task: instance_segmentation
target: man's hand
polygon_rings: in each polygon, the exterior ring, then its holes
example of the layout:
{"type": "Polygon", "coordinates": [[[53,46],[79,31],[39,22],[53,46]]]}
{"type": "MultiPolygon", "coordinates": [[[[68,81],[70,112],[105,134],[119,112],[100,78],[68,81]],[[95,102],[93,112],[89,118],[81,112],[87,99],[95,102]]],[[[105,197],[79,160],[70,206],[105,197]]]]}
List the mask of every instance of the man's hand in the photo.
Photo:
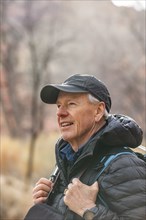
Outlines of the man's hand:
{"type": "Polygon", "coordinates": [[[47,198],[48,194],[51,189],[53,185],[53,183],[49,180],[45,178],[41,178],[36,184],[34,188],[33,189],[33,198],[34,204],[45,202],[47,198]]]}
{"type": "Polygon", "coordinates": [[[89,186],[82,183],[79,179],[75,178],[74,178],[70,184],[68,185],[68,189],[66,190],[65,191],[64,201],[65,203],[69,208],[69,209],[73,211],[82,217],[85,210],[88,209],[92,208],[92,207],[96,206],[95,202],[96,202],[97,195],[99,190],[98,185],[98,184],[96,181],[93,185],[89,186]]]}

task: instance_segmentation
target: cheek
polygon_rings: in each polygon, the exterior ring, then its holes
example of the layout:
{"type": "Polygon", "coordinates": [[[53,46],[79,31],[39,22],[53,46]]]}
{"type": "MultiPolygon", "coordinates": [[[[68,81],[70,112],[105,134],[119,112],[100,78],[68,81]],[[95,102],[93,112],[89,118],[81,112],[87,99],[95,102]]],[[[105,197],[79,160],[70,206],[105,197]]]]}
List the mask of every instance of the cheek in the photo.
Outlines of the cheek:
{"type": "Polygon", "coordinates": [[[57,117],[57,122],[59,127],[59,117],[57,117]]]}
{"type": "Polygon", "coordinates": [[[86,112],[88,113],[83,113],[79,115],[77,122],[77,126],[81,129],[86,129],[86,128],[91,126],[91,123],[92,125],[95,121],[95,119],[92,112],[86,112]]]}

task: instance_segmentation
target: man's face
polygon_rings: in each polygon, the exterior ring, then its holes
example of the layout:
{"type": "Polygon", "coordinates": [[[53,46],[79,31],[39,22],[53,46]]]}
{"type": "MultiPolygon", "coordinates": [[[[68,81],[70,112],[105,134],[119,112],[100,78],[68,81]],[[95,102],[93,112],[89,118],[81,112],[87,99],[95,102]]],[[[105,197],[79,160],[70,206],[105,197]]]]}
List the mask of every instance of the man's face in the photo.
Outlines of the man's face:
{"type": "Polygon", "coordinates": [[[86,93],[80,93],[76,94],[72,93],[60,92],[57,101],[57,113],[59,129],[60,129],[63,139],[69,142],[75,151],[78,150],[78,147],[83,144],[96,132],[97,128],[97,122],[95,119],[97,115],[97,108],[98,104],[94,104],[90,103],[88,97],[86,93]]]}

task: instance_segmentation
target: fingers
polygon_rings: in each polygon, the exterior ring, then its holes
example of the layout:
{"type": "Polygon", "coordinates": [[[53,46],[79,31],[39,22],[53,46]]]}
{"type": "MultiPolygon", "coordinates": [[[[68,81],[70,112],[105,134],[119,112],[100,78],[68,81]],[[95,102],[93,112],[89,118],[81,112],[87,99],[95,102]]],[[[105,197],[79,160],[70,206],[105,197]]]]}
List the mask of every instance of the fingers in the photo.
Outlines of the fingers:
{"type": "Polygon", "coordinates": [[[48,196],[48,193],[45,193],[40,191],[40,192],[37,193],[33,195],[33,200],[34,204],[41,203],[45,202],[48,196]]]}
{"type": "Polygon", "coordinates": [[[64,191],[65,198],[67,195],[67,197],[74,194],[78,194],[78,193],[80,190],[82,186],[87,187],[87,185],[83,184],[78,178],[74,178],[73,180],[72,178],[72,181],[67,187],[64,191]]]}
{"type": "Polygon", "coordinates": [[[80,179],[74,178],[72,181],[67,187],[64,191],[64,195],[67,196],[68,196],[68,194],[72,193],[72,192],[77,190],[80,185],[81,182],[78,180],[80,179]]]}
{"type": "Polygon", "coordinates": [[[83,212],[83,210],[89,207],[89,208],[95,206],[96,199],[98,194],[98,183],[96,182],[91,185],[90,186],[83,183],[78,179],[76,178],[75,177],[72,181],[64,191],[64,202],[69,208],[69,209],[73,211],[81,216],[82,216],[83,212]]]}
{"type": "Polygon", "coordinates": [[[65,188],[64,193],[65,196],[66,194],[66,193],[68,189],[69,188],[65,188]]]}
{"type": "Polygon", "coordinates": [[[48,192],[50,191],[51,187],[52,186],[48,186],[44,184],[38,184],[40,185],[36,185],[33,189],[33,195],[40,191],[45,192],[49,193],[48,192]]]}
{"type": "Polygon", "coordinates": [[[38,203],[43,202],[47,199],[48,193],[51,189],[53,185],[51,181],[45,178],[41,178],[36,184],[34,188],[33,189],[33,200],[35,204],[38,203]]]}
{"type": "Polygon", "coordinates": [[[35,191],[33,192],[37,191],[41,189],[47,192],[51,191],[50,190],[51,187],[52,189],[53,183],[51,181],[46,178],[41,178],[36,184],[33,191],[35,191]]]}
{"type": "Polygon", "coordinates": [[[52,182],[46,178],[40,178],[36,184],[36,185],[41,184],[50,185],[52,182]]]}
{"type": "Polygon", "coordinates": [[[68,185],[67,189],[71,191],[72,189],[81,187],[81,185],[83,185],[79,179],[78,178],[74,178],[70,184],[68,185]]]}
{"type": "Polygon", "coordinates": [[[74,193],[79,193],[79,191],[82,192],[80,191],[84,191],[84,193],[87,193],[88,191],[94,193],[92,194],[96,193],[97,194],[99,190],[98,182],[97,181],[95,182],[90,186],[87,185],[81,182],[78,178],[74,178],[72,181],[64,191],[64,195],[67,196],[71,193],[71,194],[74,193]]]}
{"type": "MultiPolygon", "coordinates": [[[[88,186],[84,184],[77,178],[73,178],[71,183],[68,185],[67,189],[71,189],[70,190],[75,187],[75,188],[79,188],[85,186],[85,187],[88,186]]],[[[94,185],[93,187],[95,187],[94,185]]]]}
{"type": "Polygon", "coordinates": [[[72,181],[72,183],[76,185],[79,185],[84,184],[77,178],[73,178],[72,181]]]}

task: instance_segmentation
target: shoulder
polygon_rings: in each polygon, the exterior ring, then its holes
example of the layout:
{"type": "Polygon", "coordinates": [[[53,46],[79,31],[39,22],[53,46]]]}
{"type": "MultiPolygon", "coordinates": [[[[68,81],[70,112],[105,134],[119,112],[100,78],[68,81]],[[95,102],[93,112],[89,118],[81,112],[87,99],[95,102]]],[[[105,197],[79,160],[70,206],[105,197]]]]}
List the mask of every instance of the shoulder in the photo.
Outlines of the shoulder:
{"type": "Polygon", "coordinates": [[[113,158],[113,162],[112,160],[111,163],[108,168],[109,170],[109,172],[117,171],[122,170],[133,169],[137,168],[142,169],[146,167],[146,163],[135,154],[129,153],[131,154],[123,153],[119,155],[114,159],[113,158]]]}
{"type": "Polygon", "coordinates": [[[106,169],[99,179],[99,184],[100,192],[102,196],[106,202],[111,208],[113,210],[118,213],[122,213],[123,216],[131,216],[131,217],[127,219],[142,219],[145,214],[145,198],[146,194],[145,190],[146,178],[146,163],[135,155],[129,154],[125,155],[123,154],[114,159],[111,163],[106,169]],[[140,212],[139,214],[139,210],[141,210],[140,212]]]}
{"type": "Polygon", "coordinates": [[[109,184],[110,186],[113,185],[129,182],[140,182],[141,184],[141,180],[145,180],[146,178],[146,171],[145,173],[146,168],[146,164],[143,160],[139,158],[135,155],[131,154],[121,154],[111,161],[111,162],[105,170],[105,171],[101,177],[101,180],[103,180],[103,182],[109,184]]]}

